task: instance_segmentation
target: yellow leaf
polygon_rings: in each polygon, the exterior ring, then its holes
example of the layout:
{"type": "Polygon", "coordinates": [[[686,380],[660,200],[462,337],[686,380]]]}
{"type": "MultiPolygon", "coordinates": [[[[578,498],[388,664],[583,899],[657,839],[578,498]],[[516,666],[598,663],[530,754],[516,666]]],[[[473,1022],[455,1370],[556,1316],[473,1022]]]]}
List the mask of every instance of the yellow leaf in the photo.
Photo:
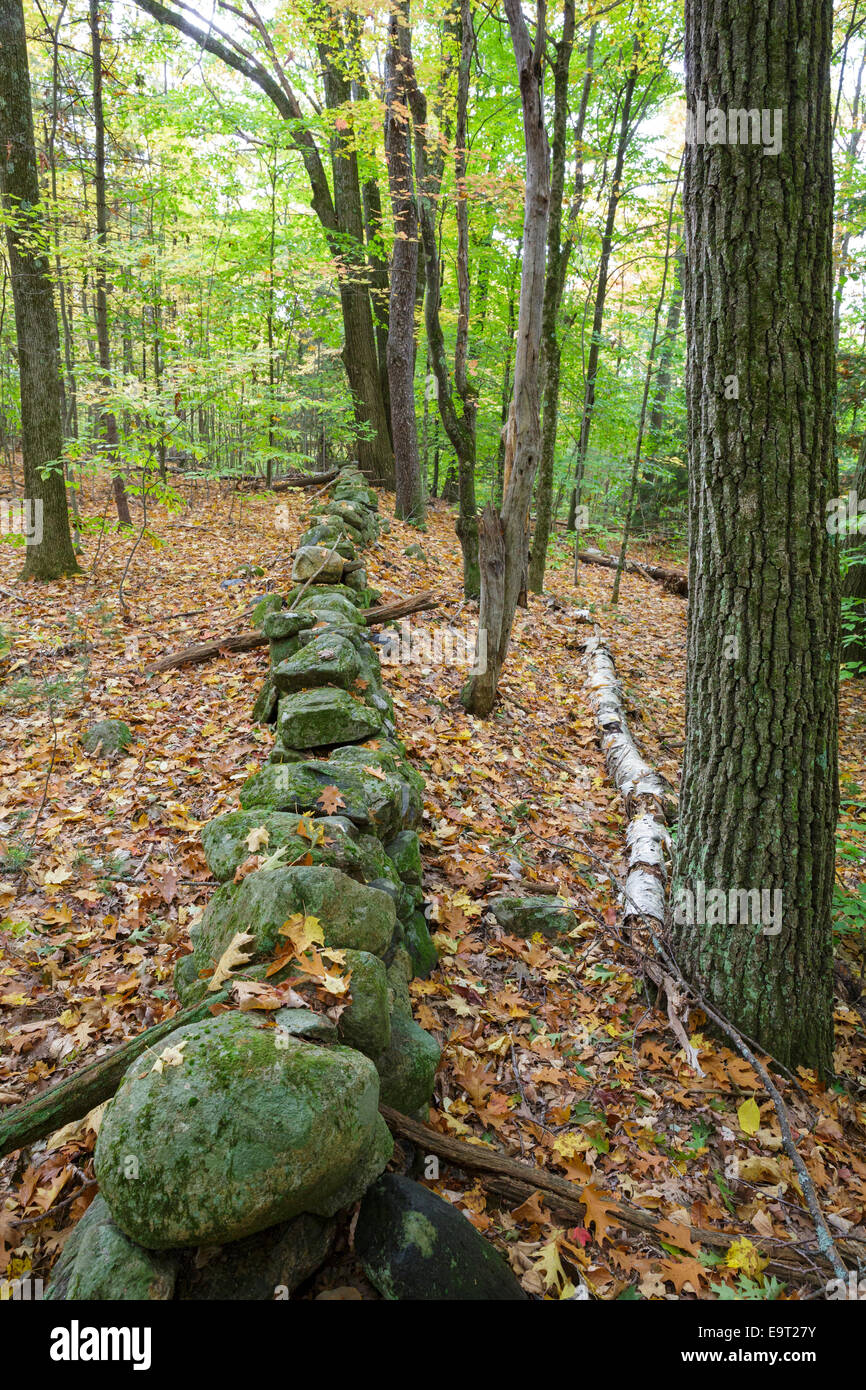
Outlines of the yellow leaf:
{"type": "Polygon", "coordinates": [[[221,988],[234,969],[247,964],[250,952],[244,949],[254,942],[254,937],[251,933],[240,932],[235,934],[218,962],[214,974],[208,984],[208,992],[214,992],[221,988]]]}
{"type": "Polygon", "coordinates": [[[262,826],[254,828],[249,832],[245,842],[248,849],[252,854],[256,853],[259,849],[268,845],[270,837],[267,828],[262,826]]]}
{"type": "Polygon", "coordinates": [[[725,1262],[728,1268],[739,1270],[754,1279],[766,1267],[769,1262],[752,1243],[747,1237],[741,1237],[734,1241],[728,1249],[725,1262]]]}
{"type": "Polygon", "coordinates": [[[279,934],[286,937],[297,955],[301,955],[314,945],[324,945],[324,933],[319,921],[315,916],[302,913],[297,913],[290,916],[279,929],[279,934]]]}
{"type": "Polygon", "coordinates": [[[738,1121],[743,1132],[751,1136],[756,1134],[760,1126],[760,1111],[754,1098],[750,1098],[742,1103],[738,1109],[738,1121]]]}
{"type": "Polygon", "coordinates": [[[187,1044],[188,1039],[184,1039],[176,1045],[167,1046],[162,1052],[153,1065],[152,1070],[162,1074],[165,1066],[180,1066],[183,1061],[183,1050],[187,1044]]]}

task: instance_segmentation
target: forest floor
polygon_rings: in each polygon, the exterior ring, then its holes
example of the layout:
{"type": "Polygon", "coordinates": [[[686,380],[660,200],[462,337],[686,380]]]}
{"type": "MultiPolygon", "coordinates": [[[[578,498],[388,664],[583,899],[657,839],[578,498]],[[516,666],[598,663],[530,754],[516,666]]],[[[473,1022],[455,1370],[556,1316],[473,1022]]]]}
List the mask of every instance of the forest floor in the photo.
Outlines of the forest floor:
{"type": "MultiPolygon", "coordinates": [[[[401,735],[427,781],[423,836],[426,902],[442,960],[430,979],[412,984],[416,1017],[444,1046],[431,1124],[455,1137],[486,1142],[571,1179],[585,1190],[586,1226],[564,1228],[537,1194],[515,1210],[452,1167],[434,1184],[506,1253],[529,1293],[569,1298],[580,1283],[601,1299],[821,1297],[826,1276],[811,1256],[814,1233],[773,1105],[747,1063],[691,1020],[702,1076],[692,1070],[663,1013],[651,1007],[616,938],[617,887],[624,865],[624,811],[603,764],[584,690],[575,607],[588,605],[615,653],[633,733],[648,759],[677,786],[683,737],[686,603],[644,578],[625,576],[618,610],[608,605],[612,573],[585,565],[575,592],[566,541],[556,539],[548,574],[549,592],[520,614],[495,716],[485,723],[469,717],[455,701],[465,669],[430,658],[384,667],[401,735]],[[534,883],[556,887],[578,913],[578,928],[560,944],[509,937],[485,913],[487,897],[511,885],[532,893],[534,883]],[[609,1207],[622,1200],[663,1218],[662,1238],[623,1230],[609,1207]],[[694,1226],[725,1231],[731,1243],[703,1249],[689,1233],[694,1226]],[[777,1274],[792,1246],[800,1248],[799,1266],[786,1278],[777,1274]]],[[[0,545],[0,624],[11,646],[0,654],[3,706],[0,765],[0,1107],[11,1106],[173,1012],[172,969],[188,945],[187,926],[213,890],[197,834],[202,823],[236,806],[238,787],[264,760],[273,736],[249,720],[267,662],[266,648],[155,676],[143,671],[155,658],[209,637],[248,629],[251,601],[267,590],[285,593],[308,496],[298,492],[248,499],[199,487],[187,508],[149,508],[148,529],[128,566],[122,611],[117,591],[136,536],[100,528],[108,491],[84,498],[86,574],[46,589],[17,581],[21,552],[0,545]],[[123,719],[135,742],[114,762],[86,754],[79,743],[86,728],[101,717],[123,719]],[[244,577],[241,566],[260,566],[265,575],[244,577]]],[[[826,1089],[805,1071],[784,1087],[794,1135],[833,1234],[866,1255],[866,1028],[857,1010],[838,1004],[836,1082],[826,1089]]],[[[93,1131],[79,1125],[0,1164],[0,1277],[45,1273],[92,1196],[93,1131]]],[[[425,535],[392,520],[392,498],[381,498],[392,528],[368,554],[369,578],[387,600],[431,588],[440,608],[412,619],[413,631],[469,631],[474,612],[462,602],[460,556],[450,509],[434,503],[425,535]],[[413,541],[423,545],[427,563],[401,553],[413,541]]],[[[841,697],[841,752],[848,846],[840,888],[841,953],[856,976],[862,969],[859,897],[866,776],[866,715],[860,690],[846,681],[841,697]]],[[[305,1296],[374,1297],[348,1252],[318,1276],[305,1296]]]]}

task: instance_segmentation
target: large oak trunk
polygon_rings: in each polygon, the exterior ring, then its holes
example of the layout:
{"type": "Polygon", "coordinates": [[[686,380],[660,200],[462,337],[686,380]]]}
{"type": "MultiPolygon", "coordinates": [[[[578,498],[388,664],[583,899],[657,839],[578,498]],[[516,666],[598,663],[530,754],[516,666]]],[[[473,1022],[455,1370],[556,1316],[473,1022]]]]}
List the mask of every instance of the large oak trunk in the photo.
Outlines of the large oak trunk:
{"type": "Polygon", "coordinates": [[[781,153],[763,153],[763,144],[699,144],[700,120],[687,151],[685,172],[687,379],[689,426],[690,545],[687,710],[674,929],[680,965],[737,1027],[786,1064],[831,1069],[833,1039],[831,901],[837,804],[837,697],[839,626],[837,561],[827,527],[827,503],[836,493],[831,239],[833,195],[830,141],[829,74],[832,0],[748,0],[686,0],[687,97],[689,109],[762,109],[784,123],[781,153]],[[767,892],[759,925],[702,921],[697,897],[690,915],[685,890],[699,894],[703,890],[767,892]]]}

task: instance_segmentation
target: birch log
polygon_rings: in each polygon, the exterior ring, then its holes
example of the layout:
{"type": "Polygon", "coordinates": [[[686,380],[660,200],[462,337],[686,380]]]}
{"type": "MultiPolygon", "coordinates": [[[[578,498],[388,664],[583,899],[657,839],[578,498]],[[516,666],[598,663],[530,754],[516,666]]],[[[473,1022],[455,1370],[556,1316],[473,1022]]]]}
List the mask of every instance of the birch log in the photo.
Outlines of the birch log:
{"type": "MultiPolygon", "coordinates": [[[[624,920],[627,926],[630,919],[646,917],[663,926],[666,910],[667,856],[671,842],[666,823],[675,816],[676,798],[673,788],[642,756],[629,729],[612,653],[593,624],[593,634],[583,645],[587,689],[608,771],[624,802],[629,819],[626,832],[629,860],[625,889],[624,920]]],[[[585,609],[576,614],[578,622],[592,621],[585,609]]]]}

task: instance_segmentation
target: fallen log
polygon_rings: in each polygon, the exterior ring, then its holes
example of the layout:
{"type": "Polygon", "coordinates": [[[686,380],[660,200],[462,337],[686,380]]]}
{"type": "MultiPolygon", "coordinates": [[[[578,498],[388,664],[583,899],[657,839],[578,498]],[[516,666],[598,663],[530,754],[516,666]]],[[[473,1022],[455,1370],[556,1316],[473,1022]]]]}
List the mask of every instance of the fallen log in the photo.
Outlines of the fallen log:
{"type": "Polygon", "coordinates": [[[434,609],[438,607],[438,602],[434,597],[431,591],[426,591],[416,596],[383,604],[364,610],[363,614],[366,625],[370,626],[383,623],[403,617],[418,611],[434,609]]]}
{"type": "Polygon", "coordinates": [[[303,488],[321,486],[333,481],[338,477],[339,470],[335,469],[315,474],[294,473],[273,481],[268,489],[266,478],[259,475],[247,475],[236,478],[235,489],[282,491],[292,488],[303,488]]]}
{"type": "MultiPolygon", "coordinates": [[[[688,577],[681,572],[656,565],[627,559],[624,566],[627,573],[635,573],[654,580],[660,583],[671,592],[683,597],[688,597],[688,577]]],[[[618,559],[595,549],[580,550],[577,557],[580,561],[615,570],[618,565],[618,559]]]]}
{"type": "MultiPolygon", "coordinates": [[[[568,1180],[547,1170],[511,1157],[485,1144],[471,1144],[435,1130],[423,1123],[381,1104],[379,1111],[392,1133],[411,1142],[424,1154],[431,1154],[466,1172],[479,1175],[484,1186],[518,1205],[534,1192],[539,1192],[553,1214],[569,1222],[583,1226],[588,1215],[582,1188],[568,1180]]],[[[619,1200],[611,1194],[594,1194],[602,1197],[611,1224],[642,1232],[673,1244],[677,1243],[666,1222],[649,1212],[619,1200]]],[[[816,1249],[804,1254],[799,1248],[791,1248],[784,1264],[773,1260],[767,1269],[789,1279],[794,1274],[818,1286],[826,1283],[828,1262],[823,1270],[815,1267],[825,1259],[816,1249]]],[[[736,1237],[728,1232],[688,1226],[689,1240],[719,1250],[727,1250],[736,1237]]],[[[755,1240],[752,1229],[748,1235],[755,1240]]]]}
{"type": "MultiPolygon", "coordinates": [[[[256,631],[250,633],[229,635],[192,645],[177,652],[168,654],[146,668],[148,675],[186,666],[204,663],[221,655],[239,651],[243,652],[267,645],[269,640],[262,632],[256,631]]],[[[438,602],[429,590],[419,595],[361,611],[367,626],[381,624],[420,611],[438,608],[438,602]]]]}
{"type": "Polygon", "coordinates": [[[126,1070],[142,1053],[184,1024],[197,1022],[209,1017],[214,1006],[225,1001],[230,991],[226,989],[208,996],[206,1000],[155,1025],[110,1051],[67,1079],[48,1088],[27,1101],[12,1107],[0,1117],[0,1158],[82,1117],[115,1093],[126,1070]]]}
{"type": "Polygon", "coordinates": [[[176,668],[203,663],[226,653],[248,651],[268,644],[269,639],[259,630],[244,634],[228,635],[205,642],[193,645],[166,656],[146,668],[148,675],[176,668]]]}

